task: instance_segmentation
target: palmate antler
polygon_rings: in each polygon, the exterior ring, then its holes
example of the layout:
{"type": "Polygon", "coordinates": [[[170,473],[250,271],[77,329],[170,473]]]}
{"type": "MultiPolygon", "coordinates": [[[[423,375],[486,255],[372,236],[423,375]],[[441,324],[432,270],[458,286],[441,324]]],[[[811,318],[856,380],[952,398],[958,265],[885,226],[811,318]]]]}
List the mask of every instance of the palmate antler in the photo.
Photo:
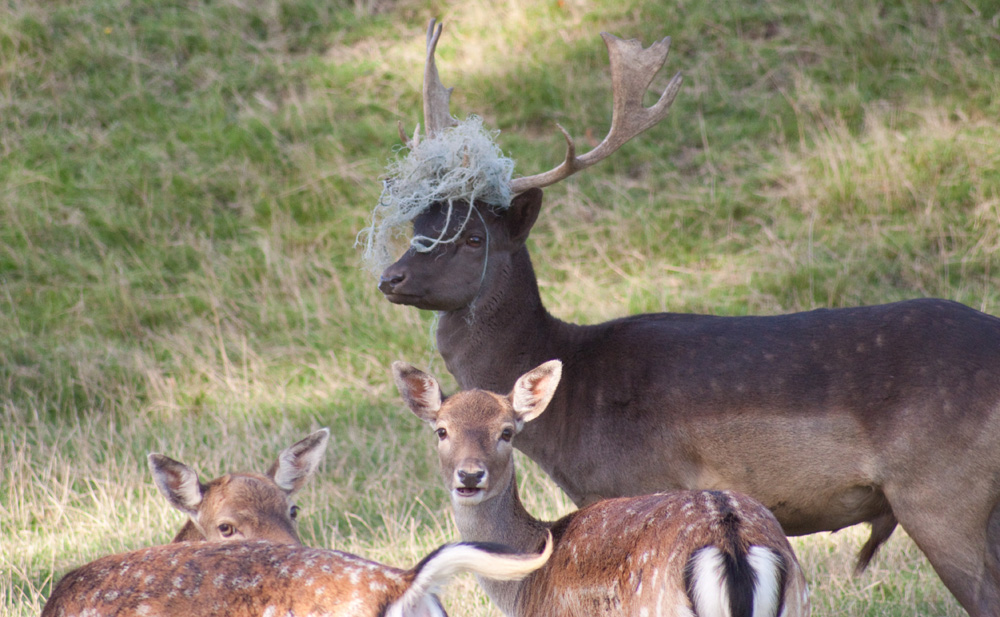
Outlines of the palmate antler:
{"type": "MultiPolygon", "coordinates": [[[[437,44],[442,32],[443,24],[437,24],[436,19],[432,18],[429,23],[427,32],[426,57],[423,87],[424,114],[425,120],[425,134],[428,139],[432,138],[441,130],[456,125],[456,121],[451,115],[449,110],[450,96],[454,88],[445,88],[440,80],[435,61],[435,53],[437,44]]],[[[398,126],[401,139],[407,146],[414,147],[419,143],[418,126],[411,141],[406,135],[400,122],[398,126]]]]}
{"type": "Polygon", "coordinates": [[[642,105],[642,98],[656,74],[664,64],[669,51],[670,37],[666,37],[644,50],[638,40],[624,40],[607,33],[601,33],[609,52],[613,91],[613,107],[611,127],[607,136],[597,147],[579,157],[575,155],[575,144],[566,130],[557,124],[567,142],[566,159],[556,168],[540,174],[514,179],[511,183],[511,192],[517,194],[532,188],[542,188],[553,184],[606,158],[632,138],[656,124],[666,116],[683,81],[680,71],[670,81],[657,103],[648,109],[642,105]]]}
{"type": "MultiPolygon", "coordinates": [[[[574,141],[563,127],[557,124],[567,143],[566,159],[556,168],[540,174],[511,180],[511,194],[517,194],[529,189],[549,186],[606,158],[629,140],[661,121],[667,114],[680,88],[682,77],[680,71],[672,78],[657,103],[646,109],[641,100],[656,74],[666,61],[671,38],[667,37],[644,49],[638,40],[624,40],[607,33],[600,33],[608,49],[612,76],[613,100],[612,122],[608,135],[597,147],[583,155],[576,157],[574,141]]],[[[445,88],[440,81],[434,58],[437,43],[443,27],[431,18],[427,33],[427,53],[423,89],[425,125],[426,137],[431,138],[441,130],[455,125],[456,121],[450,114],[449,105],[452,88],[445,88]]],[[[399,125],[400,138],[411,148],[419,143],[419,127],[410,140],[399,125]]]]}

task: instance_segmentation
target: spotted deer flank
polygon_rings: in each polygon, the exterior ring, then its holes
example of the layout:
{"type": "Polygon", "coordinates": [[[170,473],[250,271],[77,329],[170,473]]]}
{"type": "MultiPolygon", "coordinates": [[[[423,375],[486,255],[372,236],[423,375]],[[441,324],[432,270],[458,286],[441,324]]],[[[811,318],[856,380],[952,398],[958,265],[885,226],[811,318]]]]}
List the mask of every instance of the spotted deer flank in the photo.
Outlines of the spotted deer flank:
{"type": "Polygon", "coordinates": [[[534,518],[525,510],[518,495],[511,443],[524,426],[545,410],[559,382],[562,364],[554,359],[519,377],[509,397],[482,390],[466,390],[445,399],[435,378],[399,361],[392,366],[397,386],[411,410],[435,429],[443,479],[450,494],[458,528],[466,541],[502,542],[520,551],[535,551],[551,533],[555,543],[551,560],[539,570],[521,581],[501,582],[479,579],[484,589],[505,614],[512,617],[568,617],[577,615],[637,617],[803,617],[809,614],[806,582],[793,551],[775,517],[760,503],[736,491],[676,491],[598,501],[550,524],[534,518]]]}
{"type": "Polygon", "coordinates": [[[499,579],[515,579],[525,576],[545,563],[551,553],[552,541],[545,542],[542,552],[528,555],[512,553],[503,546],[471,543],[446,544],[428,555],[414,568],[407,570],[391,567],[343,552],[258,540],[214,543],[174,543],[101,558],[65,575],[55,588],[43,610],[42,617],[154,617],[290,617],[294,616],[355,617],[441,617],[446,615],[435,593],[455,574],[466,571],[499,579]]]}
{"type": "Polygon", "coordinates": [[[295,527],[298,508],[291,499],[315,472],[321,461],[328,442],[329,430],[324,427],[282,451],[266,475],[250,472],[228,473],[205,484],[201,483],[195,470],[164,455],[153,453],[147,458],[156,486],[170,504],[190,517],[174,538],[173,542],[265,539],[277,542],[301,543],[295,527]]]}

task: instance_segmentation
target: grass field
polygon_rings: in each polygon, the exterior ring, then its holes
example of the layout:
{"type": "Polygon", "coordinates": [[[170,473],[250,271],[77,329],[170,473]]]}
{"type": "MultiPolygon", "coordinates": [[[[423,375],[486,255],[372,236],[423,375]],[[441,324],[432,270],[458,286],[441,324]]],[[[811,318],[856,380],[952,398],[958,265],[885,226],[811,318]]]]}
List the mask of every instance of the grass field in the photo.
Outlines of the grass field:
{"type": "MultiPolygon", "coordinates": [[[[1000,4],[995,0],[805,3],[786,0],[691,2],[332,0],[5,0],[0,7],[0,616],[38,615],[55,579],[73,567],[102,555],[167,541],[184,520],[156,493],[145,465],[146,452],[159,451],[198,467],[207,478],[235,468],[264,470],[280,450],[319,426],[331,427],[332,440],[321,473],[301,495],[303,540],[408,567],[439,543],[456,539],[432,455],[431,434],[402,407],[389,376],[389,363],[401,358],[446,377],[433,345],[433,316],[383,301],[353,244],[380,192],[379,176],[397,144],[397,119],[411,131],[419,115],[424,29],[432,15],[446,22],[438,63],[456,114],[480,113],[525,175],[550,168],[563,153],[555,121],[586,142],[608,130],[611,91],[600,30],[645,42],[672,35],[672,52],[655,88],[680,69],[686,80],[668,118],[597,167],[550,190],[530,243],[546,304],[560,318],[588,323],[642,311],[768,314],[938,295],[1000,315],[1000,4]]],[[[963,615],[918,550],[899,531],[863,577],[849,575],[867,529],[859,528],[794,540],[813,590],[814,615],[963,615]]],[[[553,518],[572,505],[522,456],[522,493],[533,512],[553,518]]],[[[462,578],[444,596],[453,615],[498,615],[470,578],[462,578]]]]}

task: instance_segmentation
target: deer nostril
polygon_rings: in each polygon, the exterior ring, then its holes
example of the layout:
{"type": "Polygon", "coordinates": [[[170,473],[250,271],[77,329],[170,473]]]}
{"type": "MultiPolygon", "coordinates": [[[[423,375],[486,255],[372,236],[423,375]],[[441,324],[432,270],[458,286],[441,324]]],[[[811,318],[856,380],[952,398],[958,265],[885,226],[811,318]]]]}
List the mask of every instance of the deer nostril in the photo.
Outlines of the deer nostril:
{"type": "Polygon", "coordinates": [[[485,470],[481,470],[473,472],[469,472],[462,470],[458,470],[458,478],[462,485],[469,488],[474,488],[478,486],[485,476],[485,470]]]}
{"type": "Polygon", "coordinates": [[[405,274],[383,274],[380,279],[378,289],[383,293],[392,293],[394,290],[405,278],[405,274]]]}

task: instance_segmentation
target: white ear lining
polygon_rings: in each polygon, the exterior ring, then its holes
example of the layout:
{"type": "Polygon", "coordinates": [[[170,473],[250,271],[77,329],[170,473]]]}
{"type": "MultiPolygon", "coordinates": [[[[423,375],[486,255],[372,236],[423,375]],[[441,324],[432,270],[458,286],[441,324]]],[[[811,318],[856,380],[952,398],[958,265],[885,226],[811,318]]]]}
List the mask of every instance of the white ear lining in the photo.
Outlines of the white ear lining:
{"type": "Polygon", "coordinates": [[[406,363],[397,361],[393,363],[393,376],[400,394],[412,412],[426,422],[433,423],[441,407],[443,399],[439,384],[433,377],[406,363]]]}
{"type": "Polygon", "coordinates": [[[422,374],[420,378],[424,386],[418,395],[414,396],[414,402],[420,406],[425,412],[435,414],[441,409],[442,400],[440,388],[436,380],[428,375],[422,374]]]}
{"type": "Polygon", "coordinates": [[[148,460],[154,479],[155,484],[163,496],[176,508],[192,516],[196,514],[203,498],[202,489],[196,472],[190,467],[163,455],[155,454],[150,454],[148,460]]]}
{"type": "Polygon", "coordinates": [[[273,468],[273,480],[281,489],[290,494],[298,491],[309,477],[315,472],[322,460],[329,439],[329,429],[323,428],[281,452],[273,468]]]}
{"type": "Polygon", "coordinates": [[[511,394],[510,400],[514,410],[518,415],[519,425],[532,420],[543,412],[547,407],[553,396],[561,378],[562,363],[558,360],[551,360],[530,371],[518,379],[511,394]]]}

